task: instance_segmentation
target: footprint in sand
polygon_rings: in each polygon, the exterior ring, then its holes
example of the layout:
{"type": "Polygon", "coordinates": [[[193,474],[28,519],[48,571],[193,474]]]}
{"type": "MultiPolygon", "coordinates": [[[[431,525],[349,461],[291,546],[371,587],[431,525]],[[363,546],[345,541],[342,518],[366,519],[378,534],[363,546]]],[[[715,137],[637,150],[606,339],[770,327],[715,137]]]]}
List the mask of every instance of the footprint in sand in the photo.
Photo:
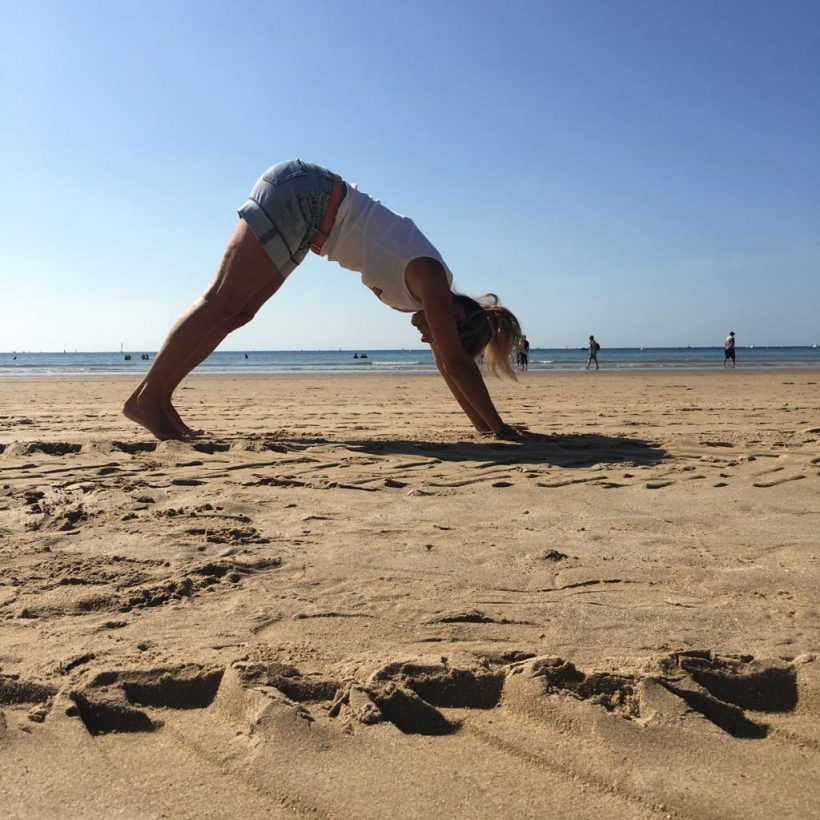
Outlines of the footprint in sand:
{"type": "Polygon", "coordinates": [[[794,665],[779,661],[756,661],[750,656],[718,656],[707,649],[671,654],[658,660],[658,674],[621,674],[610,672],[583,673],[573,663],[557,657],[535,658],[518,665],[519,679],[508,675],[504,700],[514,707],[517,700],[541,696],[562,695],[584,701],[631,720],[641,719],[664,707],[653,694],[653,687],[661,687],[684,701],[687,706],[728,734],[736,738],[761,739],[769,734],[769,726],[744,714],[748,710],[761,713],[792,712],[798,703],[797,672],[794,665]]]}
{"type": "Polygon", "coordinates": [[[796,474],[798,475],[786,476],[771,481],[755,482],[751,485],[756,488],[769,488],[777,486],[784,483],[804,479],[806,476],[802,474],[796,474]]]}

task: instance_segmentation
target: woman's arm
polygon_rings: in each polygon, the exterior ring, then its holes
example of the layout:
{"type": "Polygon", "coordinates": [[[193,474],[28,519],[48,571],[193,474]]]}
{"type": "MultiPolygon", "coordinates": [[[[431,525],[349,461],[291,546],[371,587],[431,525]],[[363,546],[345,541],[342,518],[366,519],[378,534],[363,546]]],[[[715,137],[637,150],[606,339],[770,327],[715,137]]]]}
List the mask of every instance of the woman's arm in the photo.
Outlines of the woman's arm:
{"type": "Polygon", "coordinates": [[[449,376],[438,354],[435,346],[431,346],[432,351],[436,365],[442,377],[463,410],[477,431],[483,433],[490,433],[492,430],[469,402],[453,380],[449,376]]]}
{"type": "Polygon", "coordinates": [[[477,429],[484,431],[501,432],[506,428],[493,403],[477,365],[470,355],[465,351],[459,338],[452,302],[452,294],[443,267],[437,260],[429,258],[418,258],[409,264],[405,274],[408,287],[422,304],[431,337],[431,343],[438,368],[455,397],[477,429]]]}

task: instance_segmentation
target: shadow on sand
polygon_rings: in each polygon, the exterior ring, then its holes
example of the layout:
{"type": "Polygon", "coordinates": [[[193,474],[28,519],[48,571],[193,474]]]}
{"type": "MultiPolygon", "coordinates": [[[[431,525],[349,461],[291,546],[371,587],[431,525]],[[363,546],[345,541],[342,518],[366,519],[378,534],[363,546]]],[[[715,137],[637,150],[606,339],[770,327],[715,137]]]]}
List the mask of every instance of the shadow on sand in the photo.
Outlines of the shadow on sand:
{"type": "Polygon", "coordinates": [[[428,442],[416,440],[384,440],[342,441],[338,443],[353,451],[377,455],[395,454],[404,455],[424,455],[444,461],[472,461],[503,464],[547,464],[558,467],[575,468],[614,463],[628,463],[636,465],[655,465],[667,455],[667,451],[654,443],[632,438],[585,434],[548,435],[531,433],[527,439],[520,442],[495,441],[443,442],[428,442]]]}
{"type": "MultiPolygon", "coordinates": [[[[302,451],[320,446],[341,447],[353,452],[377,456],[396,455],[434,458],[444,462],[476,462],[482,464],[527,465],[548,465],[565,468],[581,468],[604,464],[631,464],[635,466],[658,465],[669,453],[656,443],[630,437],[593,434],[546,434],[530,433],[527,438],[520,441],[473,440],[452,442],[430,441],[415,439],[332,439],[322,436],[298,436],[278,431],[224,439],[196,439],[185,443],[197,452],[212,454],[231,450],[239,444],[241,449],[267,450],[284,453],[302,451]]],[[[112,442],[112,448],[130,453],[150,452],[168,444],[156,442],[112,442]]],[[[169,446],[179,446],[175,441],[169,446]]]]}

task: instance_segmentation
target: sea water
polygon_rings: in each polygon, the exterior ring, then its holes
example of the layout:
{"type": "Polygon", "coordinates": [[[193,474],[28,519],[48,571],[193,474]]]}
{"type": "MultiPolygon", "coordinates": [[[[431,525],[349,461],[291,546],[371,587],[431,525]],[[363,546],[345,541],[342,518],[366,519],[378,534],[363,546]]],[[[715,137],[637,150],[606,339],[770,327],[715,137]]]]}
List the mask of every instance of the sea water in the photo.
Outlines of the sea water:
{"type": "MultiPolygon", "coordinates": [[[[270,375],[419,373],[436,372],[429,348],[411,350],[255,351],[215,351],[194,372],[198,374],[270,375]]],[[[136,350],[128,352],[0,352],[0,376],[45,376],[138,375],[146,372],[156,352],[136,350]]],[[[597,355],[601,369],[622,372],[646,370],[719,369],[723,366],[723,348],[676,347],[672,348],[602,348],[597,355]]],[[[737,348],[737,368],[820,368],[820,347],[767,347],[737,348]]],[[[529,356],[530,371],[571,371],[584,369],[586,364],[586,348],[531,348],[529,356]]]]}

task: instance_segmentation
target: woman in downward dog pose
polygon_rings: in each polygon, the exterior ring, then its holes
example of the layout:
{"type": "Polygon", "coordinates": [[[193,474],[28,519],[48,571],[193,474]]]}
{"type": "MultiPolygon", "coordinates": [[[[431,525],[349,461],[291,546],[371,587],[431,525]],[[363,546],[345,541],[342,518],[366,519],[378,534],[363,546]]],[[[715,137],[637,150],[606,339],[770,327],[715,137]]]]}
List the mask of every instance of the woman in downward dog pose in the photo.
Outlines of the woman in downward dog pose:
{"type": "Polygon", "coordinates": [[[502,438],[516,438],[521,434],[502,421],[490,397],[475,360],[482,353],[495,373],[498,368],[515,379],[508,357],[522,337],[518,321],[491,293],[478,301],[452,292],[453,275],[436,249],[408,217],[399,216],[326,169],[297,159],[276,165],[264,173],[239,211],[240,222],[226,249],[214,282],[180,317],[170,331],[146,375],[125,404],[122,412],[161,440],[187,438],[197,434],[181,418],[171,402],[178,384],[220,344],[229,333],[249,322],[311,250],[357,273],[382,302],[396,310],[413,313],[411,323],[421,332],[421,340],[431,346],[437,368],[477,432],[502,438]]]}

